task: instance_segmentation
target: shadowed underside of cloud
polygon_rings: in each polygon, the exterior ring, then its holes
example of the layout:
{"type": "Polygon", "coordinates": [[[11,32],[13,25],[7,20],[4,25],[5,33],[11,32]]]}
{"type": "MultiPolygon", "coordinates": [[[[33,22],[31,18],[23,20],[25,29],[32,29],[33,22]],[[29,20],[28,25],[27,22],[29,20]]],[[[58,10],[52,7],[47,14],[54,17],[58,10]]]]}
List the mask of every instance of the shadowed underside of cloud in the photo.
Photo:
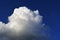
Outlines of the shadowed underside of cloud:
{"type": "Polygon", "coordinates": [[[49,34],[47,29],[49,29],[45,26],[44,25],[42,22],[42,17],[43,16],[39,15],[39,11],[38,10],[34,11],[31,10],[24,6],[24,7],[15,8],[13,14],[12,15],[8,17],[9,22],[6,24],[2,22],[0,22],[0,39],[3,40],[49,40],[49,35],[48,37],[49,34]]]}

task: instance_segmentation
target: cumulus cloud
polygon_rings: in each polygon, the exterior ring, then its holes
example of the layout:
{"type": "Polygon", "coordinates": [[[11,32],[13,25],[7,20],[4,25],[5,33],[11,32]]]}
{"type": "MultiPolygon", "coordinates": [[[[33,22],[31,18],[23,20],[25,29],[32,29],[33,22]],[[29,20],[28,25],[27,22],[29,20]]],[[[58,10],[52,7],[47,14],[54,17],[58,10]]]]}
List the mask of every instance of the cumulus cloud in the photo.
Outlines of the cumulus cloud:
{"type": "Polygon", "coordinates": [[[47,29],[44,25],[44,23],[42,23],[42,16],[40,15],[38,10],[33,11],[24,6],[23,7],[15,8],[13,14],[12,15],[8,17],[9,22],[6,24],[2,22],[0,22],[0,39],[3,40],[48,40],[48,36],[47,29]]]}

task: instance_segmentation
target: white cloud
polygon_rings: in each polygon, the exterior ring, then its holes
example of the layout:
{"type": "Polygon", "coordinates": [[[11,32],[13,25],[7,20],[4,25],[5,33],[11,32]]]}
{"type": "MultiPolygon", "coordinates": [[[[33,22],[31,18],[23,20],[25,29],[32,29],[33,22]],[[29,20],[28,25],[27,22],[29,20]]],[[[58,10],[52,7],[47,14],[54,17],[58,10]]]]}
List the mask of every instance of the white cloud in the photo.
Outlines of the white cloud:
{"type": "MultiPolygon", "coordinates": [[[[39,11],[37,10],[33,11],[29,9],[26,7],[18,7],[20,8],[15,8],[13,14],[12,15],[8,17],[9,22],[7,24],[0,22],[0,34],[2,38],[2,40],[43,40],[44,39],[45,40],[48,39],[47,36],[46,32],[46,30],[47,32],[46,27],[42,26],[44,25],[42,22],[42,17],[43,16],[39,15],[39,11]],[[45,38],[46,38],[47,39],[45,39],[45,38]]],[[[0,37],[0,39],[1,39],[1,38],[0,37]]]]}

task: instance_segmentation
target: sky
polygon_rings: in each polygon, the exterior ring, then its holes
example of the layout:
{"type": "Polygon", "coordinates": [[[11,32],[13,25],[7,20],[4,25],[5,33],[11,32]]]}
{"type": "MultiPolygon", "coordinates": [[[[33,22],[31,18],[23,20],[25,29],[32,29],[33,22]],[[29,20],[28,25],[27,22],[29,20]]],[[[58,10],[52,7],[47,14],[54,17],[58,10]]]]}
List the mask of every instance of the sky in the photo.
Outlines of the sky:
{"type": "Polygon", "coordinates": [[[51,34],[51,36],[52,40],[60,40],[59,36],[60,38],[60,31],[59,33],[60,29],[60,2],[57,0],[0,0],[0,21],[3,21],[1,22],[7,23],[8,21],[8,16],[9,16],[13,13],[14,9],[20,7],[21,6],[25,6],[32,10],[34,10],[38,9],[40,13],[40,15],[44,16],[43,17],[43,21],[46,25],[50,27],[52,31],[51,34]]]}

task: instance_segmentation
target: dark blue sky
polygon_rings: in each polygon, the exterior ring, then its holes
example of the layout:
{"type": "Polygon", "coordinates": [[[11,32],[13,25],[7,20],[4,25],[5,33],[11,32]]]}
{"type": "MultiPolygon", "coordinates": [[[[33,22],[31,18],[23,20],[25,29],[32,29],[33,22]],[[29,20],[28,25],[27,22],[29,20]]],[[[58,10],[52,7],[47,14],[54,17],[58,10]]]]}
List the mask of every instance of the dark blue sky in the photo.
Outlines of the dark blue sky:
{"type": "Polygon", "coordinates": [[[51,28],[52,32],[52,40],[60,40],[60,1],[56,0],[0,0],[0,21],[7,23],[8,22],[8,18],[7,17],[11,15],[13,12],[14,8],[22,6],[26,6],[31,9],[34,10],[38,9],[40,12],[40,13],[43,17],[43,22],[51,28]]]}

